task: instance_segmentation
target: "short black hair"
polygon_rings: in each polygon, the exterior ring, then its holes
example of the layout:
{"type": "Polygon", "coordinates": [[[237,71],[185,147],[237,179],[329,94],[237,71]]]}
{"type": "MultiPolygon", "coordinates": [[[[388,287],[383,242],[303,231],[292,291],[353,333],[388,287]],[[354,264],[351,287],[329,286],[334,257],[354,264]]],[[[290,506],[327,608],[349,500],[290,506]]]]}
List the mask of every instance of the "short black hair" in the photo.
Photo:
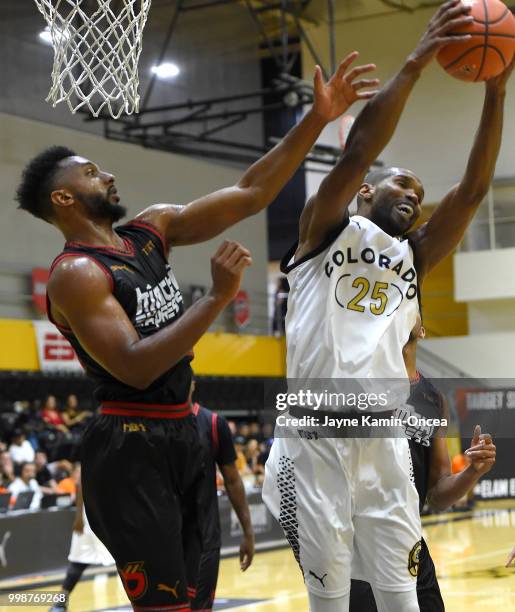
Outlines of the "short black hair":
{"type": "Polygon", "coordinates": [[[30,160],[24,169],[21,178],[16,194],[16,199],[19,204],[18,208],[27,211],[37,217],[49,222],[53,216],[53,211],[49,196],[52,189],[52,182],[58,167],[59,162],[68,157],[77,155],[74,151],[64,146],[52,146],[40,152],[37,156],[30,160]]]}
{"type": "MultiPolygon", "coordinates": [[[[376,168],[368,172],[364,179],[363,178],[363,183],[373,185],[377,185],[385,179],[389,177],[396,172],[396,168],[388,166],[384,167],[376,168]]],[[[357,200],[358,206],[361,204],[363,197],[358,193],[357,200]]]]}
{"type": "Polygon", "coordinates": [[[382,167],[371,170],[364,178],[364,182],[373,185],[377,185],[385,179],[396,173],[398,169],[397,167],[386,166],[388,167],[382,167]]]}

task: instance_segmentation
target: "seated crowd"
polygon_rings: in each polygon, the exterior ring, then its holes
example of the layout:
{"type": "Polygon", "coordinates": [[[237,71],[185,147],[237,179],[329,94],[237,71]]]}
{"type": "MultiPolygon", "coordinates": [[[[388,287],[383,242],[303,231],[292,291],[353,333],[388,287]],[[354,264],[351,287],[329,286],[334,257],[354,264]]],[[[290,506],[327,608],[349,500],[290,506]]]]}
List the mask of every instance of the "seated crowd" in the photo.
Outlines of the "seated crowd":
{"type": "MultiPolygon", "coordinates": [[[[61,409],[55,396],[49,395],[44,402],[17,402],[14,409],[15,418],[7,425],[4,421],[0,435],[0,495],[10,493],[10,508],[14,506],[20,493],[34,491],[30,505],[30,509],[39,509],[45,496],[68,496],[74,501],[79,471],[78,466],[80,438],[85,427],[92,414],[90,410],[81,410],[76,395],[69,395],[61,409]]],[[[229,420],[228,424],[233,435],[237,458],[236,465],[247,489],[261,487],[264,479],[264,468],[273,439],[273,428],[270,424],[261,425],[256,422],[238,422],[229,420]]],[[[217,483],[219,490],[223,494],[223,478],[218,474],[217,483]]]]}
{"type": "MultiPolygon", "coordinates": [[[[273,440],[273,426],[269,423],[262,425],[257,422],[237,422],[229,420],[228,423],[233,436],[237,459],[236,464],[238,470],[247,489],[261,487],[263,483],[265,471],[265,464],[268,457],[273,440]]],[[[218,482],[220,488],[221,477],[218,482]]]]}
{"type": "Polygon", "coordinates": [[[91,411],[81,410],[76,395],[69,395],[61,411],[55,397],[50,395],[41,406],[39,402],[17,402],[14,408],[15,418],[9,421],[2,421],[2,430],[0,434],[0,494],[10,494],[9,507],[16,507],[16,502],[20,493],[33,492],[30,509],[40,509],[43,497],[68,496],[73,501],[75,494],[78,474],[75,462],[78,458],[78,449],[82,432],[88,420],[92,415],[91,411]]]}

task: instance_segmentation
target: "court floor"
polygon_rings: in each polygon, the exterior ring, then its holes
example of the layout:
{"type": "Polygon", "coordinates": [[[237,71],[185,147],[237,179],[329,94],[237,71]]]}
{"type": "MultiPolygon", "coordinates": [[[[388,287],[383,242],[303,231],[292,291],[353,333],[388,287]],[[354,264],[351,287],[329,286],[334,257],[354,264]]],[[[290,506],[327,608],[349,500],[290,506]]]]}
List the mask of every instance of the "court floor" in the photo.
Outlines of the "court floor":
{"type": "MultiPolygon", "coordinates": [[[[447,612],[472,612],[486,609],[506,612],[515,611],[515,568],[505,569],[504,564],[508,553],[515,544],[515,500],[478,504],[473,512],[446,514],[424,518],[424,533],[434,559],[447,612]]],[[[308,612],[307,601],[297,565],[288,549],[279,549],[272,551],[258,553],[251,568],[244,575],[239,571],[237,558],[222,560],[216,610],[229,609],[233,612],[308,612]]],[[[69,612],[95,612],[111,610],[129,610],[128,603],[118,578],[101,572],[80,582],[71,596],[69,612]]]]}

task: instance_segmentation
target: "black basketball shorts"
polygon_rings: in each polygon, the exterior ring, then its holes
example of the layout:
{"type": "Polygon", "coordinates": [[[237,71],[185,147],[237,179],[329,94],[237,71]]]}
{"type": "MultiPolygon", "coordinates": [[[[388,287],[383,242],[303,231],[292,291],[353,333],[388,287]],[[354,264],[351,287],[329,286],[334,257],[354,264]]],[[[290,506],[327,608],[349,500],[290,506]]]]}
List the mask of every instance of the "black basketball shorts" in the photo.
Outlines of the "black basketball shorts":
{"type": "Polygon", "coordinates": [[[198,520],[198,487],[203,475],[202,455],[195,419],[187,406],[149,406],[111,402],[104,405],[85,431],[82,446],[82,487],[86,512],[93,531],[106,546],[114,558],[127,595],[136,611],[183,612],[190,610],[190,602],[195,595],[201,547],[201,536],[198,520]]]}

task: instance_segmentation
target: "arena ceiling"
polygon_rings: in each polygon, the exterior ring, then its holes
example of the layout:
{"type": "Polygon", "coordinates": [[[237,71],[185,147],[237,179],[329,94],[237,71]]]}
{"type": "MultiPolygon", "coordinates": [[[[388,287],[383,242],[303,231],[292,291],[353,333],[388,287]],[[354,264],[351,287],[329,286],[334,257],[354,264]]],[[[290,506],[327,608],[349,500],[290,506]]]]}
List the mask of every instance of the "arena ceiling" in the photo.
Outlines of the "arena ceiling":
{"type": "MultiPolygon", "coordinates": [[[[217,106],[209,106],[209,113],[220,114],[228,110],[227,128],[220,132],[225,140],[254,143],[258,147],[267,146],[262,141],[262,123],[258,114],[243,114],[239,122],[230,112],[256,108],[256,98],[243,98],[235,106],[227,102],[228,98],[261,90],[260,57],[273,55],[279,63],[299,51],[301,39],[309,40],[309,27],[317,25],[328,28],[328,44],[330,40],[330,22],[353,20],[400,10],[411,10],[407,3],[399,5],[396,0],[153,0],[144,34],[143,50],[139,64],[140,88],[143,109],[216,99],[224,100],[217,106]],[[182,69],[180,75],[172,81],[152,80],[150,69],[160,57],[175,63],[182,69]],[[176,14],[178,4],[182,9],[176,14]]],[[[44,102],[49,89],[53,55],[52,48],[42,42],[38,35],[46,25],[33,0],[3,0],[0,4],[0,53],[3,90],[0,96],[0,112],[14,114],[48,123],[110,136],[117,131],[119,125],[106,122],[84,122],[84,116],[74,115],[62,104],[55,108],[44,102]]],[[[170,122],[170,113],[152,114],[151,123],[170,122]]],[[[297,103],[309,102],[309,95],[301,83],[297,103]]],[[[161,139],[157,147],[172,151],[177,142],[177,138],[168,139],[173,149],[161,139]]],[[[184,134],[197,136],[198,125],[184,125],[184,134]]],[[[288,90],[284,83],[279,83],[281,101],[288,90]]],[[[212,130],[213,122],[205,122],[204,132],[212,130]]],[[[144,146],[154,146],[156,141],[148,138],[144,146]]],[[[83,0],[95,7],[98,0],[83,0]]],[[[314,53],[323,54],[323,50],[312,49],[314,53]]],[[[288,73],[288,66],[280,71],[288,73]]],[[[124,0],[111,0],[118,4],[124,0]]]]}
{"type": "MultiPolygon", "coordinates": [[[[281,29],[281,14],[273,6],[280,6],[280,2],[262,2],[258,0],[181,0],[182,10],[174,22],[178,0],[153,0],[144,34],[143,49],[139,65],[141,94],[144,105],[157,106],[176,104],[189,100],[198,100],[232,96],[261,89],[259,56],[268,53],[263,33],[273,40],[281,29]],[[151,78],[150,69],[161,55],[179,65],[182,73],[173,81],[153,80],[151,97],[146,96],[151,78]],[[173,32],[163,56],[164,44],[172,28],[173,32]]],[[[3,0],[0,4],[0,52],[3,90],[0,96],[0,111],[66,127],[102,134],[105,126],[97,122],[85,123],[83,117],[71,115],[69,109],[62,104],[55,108],[44,102],[49,89],[53,55],[52,48],[41,41],[37,35],[45,28],[45,23],[33,0],[3,0]]],[[[244,137],[261,144],[262,134],[261,122],[253,116],[228,132],[226,137],[233,139],[244,137]]],[[[300,13],[310,0],[288,0],[289,7],[300,13]]],[[[254,100],[242,100],[240,107],[256,105],[254,100]]],[[[96,4],[96,0],[87,0],[96,4]]]]}

